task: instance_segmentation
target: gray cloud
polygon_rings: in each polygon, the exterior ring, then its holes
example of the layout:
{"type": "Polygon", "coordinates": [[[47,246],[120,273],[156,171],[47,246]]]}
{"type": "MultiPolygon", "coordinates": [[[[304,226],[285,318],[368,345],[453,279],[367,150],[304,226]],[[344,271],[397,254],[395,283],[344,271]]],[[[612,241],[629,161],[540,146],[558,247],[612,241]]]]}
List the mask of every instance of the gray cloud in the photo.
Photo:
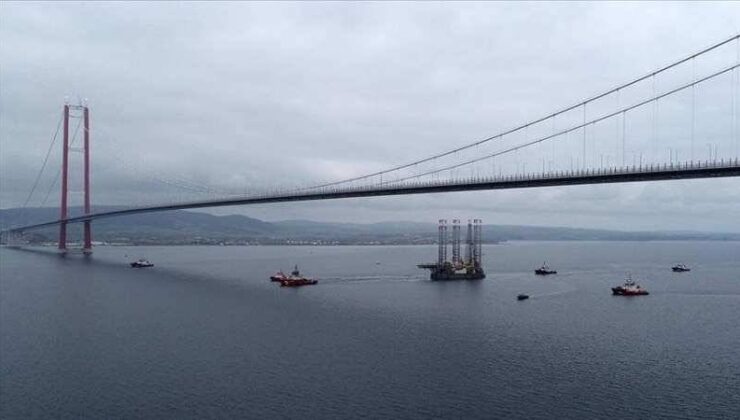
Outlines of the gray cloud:
{"type": "MultiPolygon", "coordinates": [[[[250,3],[4,3],[0,4],[0,206],[13,207],[23,202],[39,168],[65,98],[87,97],[93,114],[94,169],[94,202],[101,204],[140,203],[198,197],[152,179],[161,178],[199,184],[218,190],[243,191],[335,180],[402,163],[479,139],[570,104],[740,31],[740,5],[733,3],[552,3],[431,3],[388,4],[380,3],[274,4],[250,3]]],[[[740,182],[730,179],[546,189],[356,200],[269,207],[220,209],[213,212],[239,212],[269,219],[299,218],[356,221],[482,216],[489,222],[637,228],[683,228],[739,231],[740,182]]],[[[639,149],[657,158],[673,153],[662,142],[680,150],[687,159],[686,96],[661,103],[657,140],[648,143],[649,112],[630,120],[630,150],[639,149]]],[[[719,110],[700,107],[694,150],[699,157],[714,143],[723,157],[733,155],[726,105],[719,110]]],[[[589,159],[619,161],[618,126],[603,125],[589,137],[589,159]]],[[[579,138],[558,142],[558,154],[543,146],[538,151],[564,163],[580,153],[579,138]]],[[[40,205],[60,165],[57,146],[31,205],[40,205]]],[[[727,81],[718,80],[716,86],[706,86],[698,100],[729,96],[727,81]]],[[[541,166],[544,157],[519,155],[508,160],[532,168],[541,166]]],[[[47,205],[58,202],[58,191],[52,190],[47,205]]]]}

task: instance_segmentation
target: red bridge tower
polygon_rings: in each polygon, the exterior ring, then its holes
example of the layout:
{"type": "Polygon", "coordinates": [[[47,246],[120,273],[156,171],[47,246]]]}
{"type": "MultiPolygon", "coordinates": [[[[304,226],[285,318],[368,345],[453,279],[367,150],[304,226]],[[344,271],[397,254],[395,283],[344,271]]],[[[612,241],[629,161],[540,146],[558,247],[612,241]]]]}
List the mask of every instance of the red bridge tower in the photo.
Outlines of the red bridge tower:
{"type": "MultiPolygon", "coordinates": [[[[62,172],[61,191],[60,220],[64,220],[60,225],[58,248],[61,252],[67,252],[67,223],[64,221],[69,218],[68,205],[68,193],[69,153],[70,149],[69,136],[69,129],[70,111],[74,111],[77,113],[76,118],[83,118],[83,125],[84,131],[83,136],[84,144],[83,148],[84,156],[84,211],[85,215],[89,215],[91,211],[90,198],[90,134],[89,111],[88,107],[83,105],[74,105],[64,104],[63,134],[62,172]]],[[[84,222],[83,254],[92,254],[92,242],[91,223],[89,220],[84,222]]]]}

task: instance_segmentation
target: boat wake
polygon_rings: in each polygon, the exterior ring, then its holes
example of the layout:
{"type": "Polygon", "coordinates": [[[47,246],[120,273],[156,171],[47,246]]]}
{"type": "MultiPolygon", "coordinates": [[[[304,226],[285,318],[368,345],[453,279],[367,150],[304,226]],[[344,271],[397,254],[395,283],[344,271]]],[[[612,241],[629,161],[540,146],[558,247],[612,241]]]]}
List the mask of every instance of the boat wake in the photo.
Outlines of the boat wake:
{"type": "Polygon", "coordinates": [[[576,291],[576,289],[568,289],[566,290],[558,291],[550,293],[540,294],[530,294],[530,298],[534,299],[541,298],[559,296],[568,294],[576,291]]]}
{"type": "Polygon", "coordinates": [[[683,291],[669,291],[663,294],[683,296],[702,297],[715,297],[736,298],[740,298],[740,293],[731,293],[733,292],[727,293],[705,292],[697,291],[699,292],[683,291]]]}
{"type": "Polygon", "coordinates": [[[322,283],[346,284],[355,283],[387,282],[411,282],[426,281],[427,279],[421,276],[408,276],[376,275],[374,276],[349,276],[327,277],[322,277],[322,283]]]}

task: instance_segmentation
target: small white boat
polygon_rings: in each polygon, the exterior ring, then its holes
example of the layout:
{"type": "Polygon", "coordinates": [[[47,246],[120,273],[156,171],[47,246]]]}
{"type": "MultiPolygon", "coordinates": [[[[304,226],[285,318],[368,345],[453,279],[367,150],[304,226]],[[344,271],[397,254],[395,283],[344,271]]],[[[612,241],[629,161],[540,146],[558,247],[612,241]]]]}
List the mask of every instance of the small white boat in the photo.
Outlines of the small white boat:
{"type": "Polygon", "coordinates": [[[684,264],[678,264],[674,266],[673,265],[672,270],[674,272],[684,272],[691,271],[691,269],[684,264]]]}
{"type": "Polygon", "coordinates": [[[148,260],[143,258],[136,261],[130,263],[131,268],[143,268],[152,267],[155,265],[148,260]]]}

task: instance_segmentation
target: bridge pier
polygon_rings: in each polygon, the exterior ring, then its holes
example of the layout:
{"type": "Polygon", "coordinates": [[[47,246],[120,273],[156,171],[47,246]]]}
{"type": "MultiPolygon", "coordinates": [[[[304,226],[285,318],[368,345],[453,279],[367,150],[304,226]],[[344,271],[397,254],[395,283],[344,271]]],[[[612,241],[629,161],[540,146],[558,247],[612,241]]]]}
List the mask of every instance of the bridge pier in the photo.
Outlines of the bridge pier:
{"type": "Polygon", "coordinates": [[[86,221],[85,223],[84,221],[84,238],[83,253],[87,255],[92,254],[91,228],[91,223],[90,221],[86,221]]]}
{"type": "Polygon", "coordinates": [[[59,236],[58,247],[58,251],[61,253],[66,253],[67,251],[67,242],[66,237],[67,229],[67,223],[63,221],[60,225],[59,236]]]}

